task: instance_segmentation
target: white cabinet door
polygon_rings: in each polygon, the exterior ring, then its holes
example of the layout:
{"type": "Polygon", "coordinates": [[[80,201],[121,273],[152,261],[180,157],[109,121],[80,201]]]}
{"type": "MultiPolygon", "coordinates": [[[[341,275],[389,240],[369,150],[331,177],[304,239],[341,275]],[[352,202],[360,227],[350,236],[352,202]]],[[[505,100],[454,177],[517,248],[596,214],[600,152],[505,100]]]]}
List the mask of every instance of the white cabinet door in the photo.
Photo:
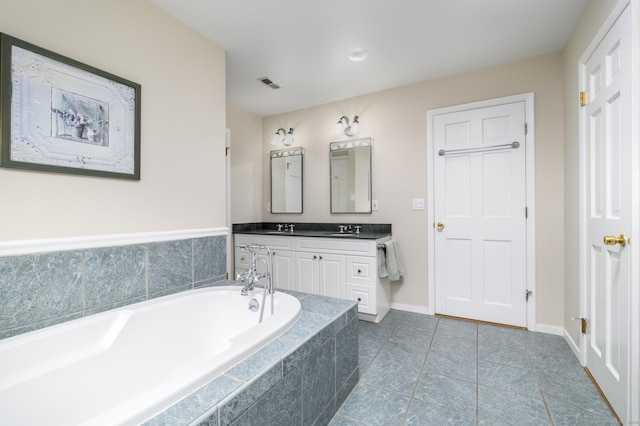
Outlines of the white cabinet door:
{"type": "Polygon", "coordinates": [[[319,284],[319,294],[325,296],[334,297],[338,298],[344,295],[344,288],[346,273],[346,257],[342,255],[327,254],[322,253],[318,254],[319,272],[318,282],[319,284]]]}
{"type": "Polygon", "coordinates": [[[298,291],[332,297],[341,297],[344,288],[346,273],[346,257],[343,255],[320,253],[297,252],[296,255],[297,277],[298,291]]]}
{"type": "Polygon", "coordinates": [[[272,252],[273,256],[273,284],[277,289],[292,290],[296,290],[295,257],[295,252],[284,250],[275,250],[272,252]]]}
{"type": "Polygon", "coordinates": [[[296,259],[296,269],[298,274],[297,279],[297,286],[295,290],[306,293],[318,294],[319,290],[318,283],[319,275],[318,270],[319,266],[318,259],[318,255],[313,253],[297,252],[295,257],[296,259]]]}

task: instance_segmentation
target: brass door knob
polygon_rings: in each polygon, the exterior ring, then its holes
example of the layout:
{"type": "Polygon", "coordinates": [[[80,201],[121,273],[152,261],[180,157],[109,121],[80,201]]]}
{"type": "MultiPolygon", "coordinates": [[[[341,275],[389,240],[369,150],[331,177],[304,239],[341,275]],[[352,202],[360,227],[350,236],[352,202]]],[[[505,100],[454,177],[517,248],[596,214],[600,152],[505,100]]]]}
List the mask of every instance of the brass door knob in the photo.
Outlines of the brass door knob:
{"type": "Polygon", "coordinates": [[[627,243],[627,240],[624,234],[620,234],[620,236],[619,237],[611,236],[604,236],[603,241],[605,245],[614,245],[619,244],[623,247],[625,247],[627,243]]]}
{"type": "Polygon", "coordinates": [[[443,230],[445,228],[445,224],[441,222],[438,222],[436,226],[439,231],[443,230]]]}

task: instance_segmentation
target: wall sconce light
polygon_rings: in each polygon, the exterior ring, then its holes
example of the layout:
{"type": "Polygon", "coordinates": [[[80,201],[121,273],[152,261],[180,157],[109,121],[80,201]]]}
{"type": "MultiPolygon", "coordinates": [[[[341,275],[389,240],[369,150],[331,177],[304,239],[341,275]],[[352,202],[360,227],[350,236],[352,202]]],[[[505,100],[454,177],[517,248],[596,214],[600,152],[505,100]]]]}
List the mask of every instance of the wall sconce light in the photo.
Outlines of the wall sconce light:
{"type": "Polygon", "coordinates": [[[359,116],[355,115],[351,124],[350,123],[348,117],[342,116],[337,123],[336,132],[339,135],[343,133],[347,136],[351,137],[356,135],[360,132],[359,125],[359,120],[358,122],[359,116]]]}
{"type": "Polygon", "coordinates": [[[281,144],[286,146],[290,146],[294,141],[293,136],[294,129],[290,127],[287,133],[284,128],[279,128],[272,138],[271,144],[274,145],[281,144]]]}

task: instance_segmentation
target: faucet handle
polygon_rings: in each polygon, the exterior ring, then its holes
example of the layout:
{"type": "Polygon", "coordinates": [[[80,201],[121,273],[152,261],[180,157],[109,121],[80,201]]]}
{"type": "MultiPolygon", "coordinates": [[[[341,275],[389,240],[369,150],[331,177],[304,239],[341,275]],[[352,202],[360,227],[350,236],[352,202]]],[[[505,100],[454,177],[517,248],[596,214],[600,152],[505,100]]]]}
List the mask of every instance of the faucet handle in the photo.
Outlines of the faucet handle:
{"type": "Polygon", "coordinates": [[[339,230],[340,233],[344,233],[344,232],[346,228],[346,226],[341,224],[341,225],[338,226],[339,230]]]}
{"type": "Polygon", "coordinates": [[[359,234],[360,233],[360,229],[363,227],[361,225],[358,225],[354,226],[356,234],[359,234]]]}
{"type": "Polygon", "coordinates": [[[294,231],[295,225],[296,224],[291,224],[289,225],[289,229],[292,233],[294,231]]]}
{"type": "Polygon", "coordinates": [[[281,232],[283,227],[283,225],[281,224],[277,224],[276,227],[278,232],[281,232]]]}

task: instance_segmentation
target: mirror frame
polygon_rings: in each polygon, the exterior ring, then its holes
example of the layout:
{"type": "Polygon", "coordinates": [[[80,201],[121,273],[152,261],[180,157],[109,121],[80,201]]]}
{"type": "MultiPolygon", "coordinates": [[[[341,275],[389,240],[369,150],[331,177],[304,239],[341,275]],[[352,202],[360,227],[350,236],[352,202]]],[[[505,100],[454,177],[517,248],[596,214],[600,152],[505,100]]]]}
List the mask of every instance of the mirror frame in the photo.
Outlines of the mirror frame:
{"type": "Polygon", "coordinates": [[[330,142],[330,154],[329,158],[330,166],[330,171],[329,176],[330,182],[330,214],[371,214],[373,210],[372,205],[372,160],[373,152],[372,154],[373,140],[369,136],[368,138],[363,138],[344,141],[330,142]],[[368,210],[354,211],[346,211],[334,212],[333,205],[333,178],[332,180],[333,173],[332,152],[340,150],[345,150],[359,148],[363,148],[365,147],[369,147],[369,168],[368,179],[369,183],[368,188],[369,208],[368,210]]]}
{"type": "Polygon", "coordinates": [[[295,148],[291,148],[280,150],[270,151],[270,201],[271,203],[270,214],[303,214],[303,186],[304,178],[303,180],[304,162],[304,151],[302,147],[297,147],[295,148]],[[301,157],[300,166],[300,210],[292,212],[282,211],[276,212],[272,211],[274,206],[273,199],[274,190],[273,185],[273,160],[275,159],[295,156],[298,155],[301,157]]]}

